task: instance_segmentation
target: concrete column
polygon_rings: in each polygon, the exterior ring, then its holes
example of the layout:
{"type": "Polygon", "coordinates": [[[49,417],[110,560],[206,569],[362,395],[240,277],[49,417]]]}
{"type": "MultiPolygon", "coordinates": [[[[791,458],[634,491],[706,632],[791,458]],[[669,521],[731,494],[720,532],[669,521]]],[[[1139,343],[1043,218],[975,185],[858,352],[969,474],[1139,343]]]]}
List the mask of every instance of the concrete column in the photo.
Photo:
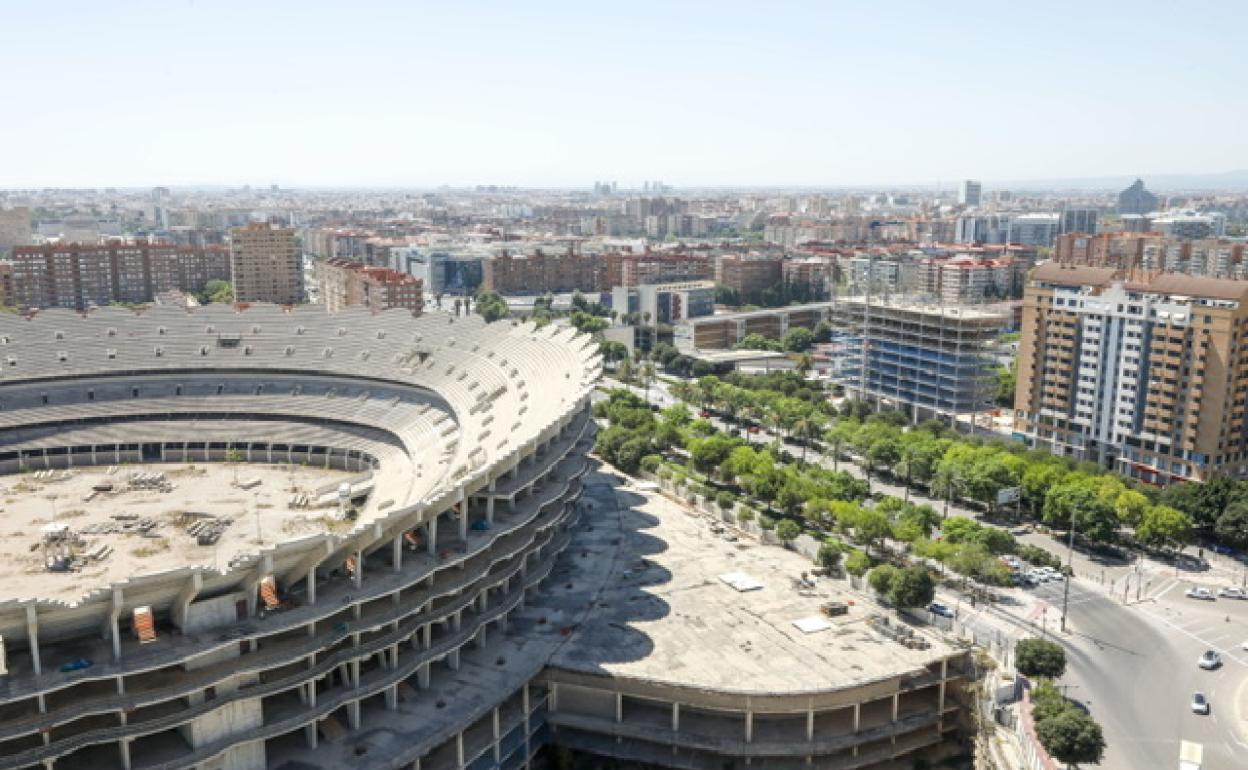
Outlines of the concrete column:
{"type": "Polygon", "coordinates": [[[898,722],[899,707],[900,693],[894,693],[892,701],[892,722],[898,722]]]}
{"type": "Polygon", "coordinates": [[[437,552],[436,542],[437,538],[438,521],[438,517],[435,516],[426,523],[427,551],[430,556],[436,556],[437,552]]]}
{"type": "Polygon", "coordinates": [[[464,751],[463,732],[456,733],[456,765],[459,769],[463,767],[465,758],[464,751]]]}
{"type": "Polygon", "coordinates": [[[451,625],[453,633],[461,630],[462,624],[462,615],[463,611],[462,609],[455,612],[451,617],[451,625]]]}
{"type": "Polygon", "coordinates": [[[357,659],[350,662],[350,674],[352,687],[357,688],[360,686],[360,661],[357,659]]]}
{"type": "Polygon", "coordinates": [[[482,649],[487,645],[488,628],[488,624],[484,624],[480,626],[475,643],[476,649],[482,649]]]}
{"type": "Polygon", "coordinates": [[[468,504],[465,487],[461,486],[459,495],[460,513],[458,525],[459,537],[463,540],[467,540],[468,526],[468,504]]]}
{"type": "Polygon", "coordinates": [[[398,692],[397,685],[391,685],[385,689],[385,705],[388,710],[393,710],[397,709],[397,700],[398,692]]]}
{"type": "Polygon", "coordinates": [[[395,572],[401,571],[402,567],[402,560],[403,542],[402,533],[394,537],[392,543],[392,565],[395,572]]]}
{"type": "Polygon", "coordinates": [[[32,660],[32,664],[35,675],[39,675],[42,673],[40,656],[39,652],[37,611],[35,605],[26,605],[26,621],[29,644],[32,660]]]}
{"type": "Polygon", "coordinates": [[[496,764],[502,762],[500,740],[501,736],[500,723],[500,714],[499,710],[496,706],[492,712],[493,759],[496,764]]]}
{"type": "Polygon", "coordinates": [[[549,709],[552,713],[558,711],[558,694],[559,684],[556,682],[551,682],[549,694],[549,709]]]}
{"type": "Polygon", "coordinates": [[[942,714],[945,708],[946,688],[948,672],[948,659],[941,661],[941,680],[939,685],[938,708],[938,713],[942,714]]]}
{"type": "Polygon", "coordinates": [[[423,650],[427,650],[431,647],[432,625],[431,623],[426,623],[421,627],[422,647],[423,650]]]}
{"type": "Polygon", "coordinates": [[[746,710],[745,727],[745,743],[752,743],[753,729],[753,714],[752,710],[746,710]]]}
{"type": "Polygon", "coordinates": [[[623,720],[623,695],[619,692],[615,692],[615,719],[616,723],[621,723],[623,720]]]}
{"type": "Polygon", "coordinates": [[[861,703],[855,703],[853,709],[853,732],[857,733],[860,731],[861,721],[861,703]]]}
{"type": "MultiPolygon", "coordinates": [[[[489,523],[493,524],[494,520],[495,498],[491,496],[487,498],[486,518],[489,523]]],[[[493,488],[493,482],[490,487],[493,488]]]]}
{"type": "Polygon", "coordinates": [[[310,749],[316,749],[318,744],[318,734],[316,722],[310,723],[312,724],[305,725],[304,730],[306,746],[310,749]]]}
{"type": "Polygon", "coordinates": [[[674,733],[679,732],[680,710],[680,704],[677,702],[673,702],[671,712],[671,728],[674,733]]]}
{"type": "Polygon", "coordinates": [[[352,730],[359,730],[361,725],[360,709],[360,705],[359,701],[352,701],[347,704],[349,725],[352,730]]]}
{"type": "Polygon", "coordinates": [[[398,668],[399,656],[399,646],[397,643],[390,646],[389,651],[388,664],[388,668],[392,670],[398,668]]]}
{"type": "Polygon", "coordinates": [[[306,578],[308,603],[313,606],[316,602],[316,569],[315,565],[309,572],[306,578]]]}
{"type": "Polygon", "coordinates": [[[311,708],[315,708],[317,704],[317,690],[316,681],[315,679],[307,683],[307,692],[308,706],[311,708]]]}
{"type": "Polygon", "coordinates": [[[356,566],[354,578],[355,587],[358,589],[362,587],[362,582],[364,567],[364,555],[362,550],[357,549],[355,552],[355,558],[356,566]]]}
{"type": "Polygon", "coordinates": [[[806,735],[807,742],[813,741],[814,736],[815,713],[813,708],[808,710],[807,714],[806,735]]]}
{"type": "Polygon", "coordinates": [[[426,662],[419,667],[417,677],[418,688],[423,690],[429,688],[430,684],[430,673],[431,671],[430,664],[426,662]]]}
{"type": "Polygon", "coordinates": [[[460,666],[460,649],[456,649],[448,653],[447,659],[448,667],[454,671],[458,671],[460,666]]]}
{"type": "Polygon", "coordinates": [[[121,642],[119,628],[119,618],[124,601],[122,589],[115,587],[112,591],[112,596],[109,609],[104,624],[104,633],[111,640],[113,657],[113,661],[121,661],[121,642]]]}
{"type": "Polygon", "coordinates": [[[132,764],[131,765],[130,739],[123,739],[118,742],[120,757],[123,770],[131,770],[132,764]]]}

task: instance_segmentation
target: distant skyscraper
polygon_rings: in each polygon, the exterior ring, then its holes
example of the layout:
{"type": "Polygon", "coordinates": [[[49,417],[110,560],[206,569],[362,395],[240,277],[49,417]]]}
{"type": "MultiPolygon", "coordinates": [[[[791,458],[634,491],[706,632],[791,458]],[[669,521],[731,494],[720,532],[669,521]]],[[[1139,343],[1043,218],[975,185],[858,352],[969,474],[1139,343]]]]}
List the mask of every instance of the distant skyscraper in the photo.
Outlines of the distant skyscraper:
{"type": "Polygon", "coordinates": [[[1157,197],[1146,189],[1142,180],[1138,179],[1118,195],[1118,214],[1146,214],[1157,210],[1159,202],[1157,197]]]}
{"type": "Polygon", "coordinates": [[[1061,234],[1076,233],[1081,233],[1093,235],[1097,233],[1098,210],[1094,208],[1078,207],[1066,207],[1061,214],[1060,225],[1059,229],[1061,234]]]}
{"type": "Polygon", "coordinates": [[[297,304],[304,300],[302,260],[294,229],[278,228],[265,224],[254,224],[231,231],[231,271],[234,283],[235,300],[239,302],[271,302],[281,304],[297,304]]]}
{"type": "Polygon", "coordinates": [[[979,206],[981,202],[982,190],[982,182],[975,180],[964,180],[960,185],[959,189],[958,200],[959,204],[970,207],[979,206]]]}
{"type": "Polygon", "coordinates": [[[169,189],[164,187],[155,187],[152,192],[153,212],[153,221],[155,226],[162,230],[168,230],[169,226],[168,209],[168,205],[170,194],[169,189]]]}

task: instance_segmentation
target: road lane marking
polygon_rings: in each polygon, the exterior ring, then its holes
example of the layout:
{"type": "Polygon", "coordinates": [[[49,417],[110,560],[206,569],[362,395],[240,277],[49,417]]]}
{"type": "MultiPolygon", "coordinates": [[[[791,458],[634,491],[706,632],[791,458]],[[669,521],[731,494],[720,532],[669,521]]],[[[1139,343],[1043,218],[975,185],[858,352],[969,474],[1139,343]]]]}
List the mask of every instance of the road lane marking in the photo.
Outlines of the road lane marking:
{"type": "Polygon", "coordinates": [[[1152,617],[1167,626],[1190,638],[1195,640],[1221,654],[1224,658],[1228,658],[1243,666],[1248,666],[1248,662],[1226,649],[1221,649],[1179,624],[1173,622],[1167,618],[1146,609],[1141,608],[1142,612],[1152,617]]]}

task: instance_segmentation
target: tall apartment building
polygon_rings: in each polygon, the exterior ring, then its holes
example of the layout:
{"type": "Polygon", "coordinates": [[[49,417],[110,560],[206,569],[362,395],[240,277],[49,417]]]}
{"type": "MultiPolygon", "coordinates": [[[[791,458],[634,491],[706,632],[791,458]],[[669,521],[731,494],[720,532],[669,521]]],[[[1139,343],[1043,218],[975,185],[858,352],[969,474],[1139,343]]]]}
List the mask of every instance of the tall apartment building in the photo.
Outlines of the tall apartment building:
{"type": "Polygon", "coordinates": [[[496,255],[485,260],[483,268],[483,288],[503,294],[542,294],[554,292],[587,291],[598,291],[603,289],[601,258],[596,255],[579,255],[570,251],[562,254],[549,254],[537,249],[532,255],[514,255],[507,253],[496,255]]]}
{"type": "Polygon", "coordinates": [[[949,305],[976,304],[1017,296],[1021,293],[1028,263],[1020,260],[980,258],[966,253],[948,258],[929,258],[903,263],[901,286],[903,292],[916,293],[938,298],[949,305]]]}
{"type": "Polygon", "coordinates": [[[280,304],[298,304],[304,301],[304,274],[302,258],[295,229],[275,227],[265,224],[253,224],[231,230],[230,254],[235,296],[237,302],[270,302],[280,304]]]}
{"type": "Polygon", "coordinates": [[[925,416],[955,416],[980,412],[989,408],[995,387],[995,362],[987,348],[1010,321],[1003,313],[974,307],[947,307],[899,302],[885,302],[859,297],[841,299],[832,304],[831,321],[843,348],[844,361],[837,378],[846,390],[862,398],[911,411],[916,420],[925,416]]]}
{"type": "Polygon", "coordinates": [[[1189,479],[1204,480],[1218,476],[1248,477],[1248,424],[1244,393],[1248,392],[1248,281],[1159,274],[1146,281],[1131,281],[1127,273],[1112,268],[1072,266],[1050,263],[1035,269],[1025,295],[1015,407],[1018,429],[1055,453],[1093,461],[1145,482],[1162,484],[1189,479]]]}
{"type": "Polygon", "coordinates": [[[1054,261],[1069,264],[1116,268],[1122,270],[1140,269],[1151,272],[1161,271],[1217,278],[1248,278],[1248,242],[1215,238],[1195,239],[1168,237],[1160,233],[1107,233],[1092,237],[1075,234],[1061,236],[1055,244],[1054,261]]]}
{"type": "Polygon", "coordinates": [[[172,290],[199,291],[211,280],[231,280],[229,253],[221,247],[199,248],[166,244],[132,244],[112,242],[105,244],[62,243],[15,247],[12,254],[12,288],[10,305],[25,309],[61,307],[83,310],[116,302],[149,303],[158,295],[172,290]]]}
{"type": "Polygon", "coordinates": [[[976,180],[965,180],[960,183],[958,197],[958,204],[969,207],[975,207],[980,205],[982,196],[982,183],[976,180]]]}
{"type": "Polygon", "coordinates": [[[0,209],[0,256],[7,254],[16,246],[23,246],[31,243],[32,235],[32,221],[30,208],[24,207],[18,207],[10,209],[0,209]]]}
{"type": "Polygon", "coordinates": [[[335,312],[350,306],[363,306],[378,310],[396,307],[408,309],[415,315],[419,315],[423,309],[422,281],[414,276],[383,267],[375,267],[345,259],[330,259],[317,264],[320,275],[321,300],[329,311],[335,312]]]}
{"type": "Polygon", "coordinates": [[[835,284],[836,264],[834,258],[821,256],[785,259],[782,264],[782,281],[792,289],[802,287],[813,300],[820,300],[829,297],[835,284]]]}
{"type": "Polygon", "coordinates": [[[716,283],[738,292],[743,298],[779,284],[782,279],[782,257],[762,254],[726,254],[716,257],[714,278],[716,283]]]}
{"type": "Polygon", "coordinates": [[[867,294],[895,294],[902,290],[902,277],[907,261],[894,257],[883,257],[861,254],[852,257],[847,261],[849,285],[852,291],[867,294]]]}

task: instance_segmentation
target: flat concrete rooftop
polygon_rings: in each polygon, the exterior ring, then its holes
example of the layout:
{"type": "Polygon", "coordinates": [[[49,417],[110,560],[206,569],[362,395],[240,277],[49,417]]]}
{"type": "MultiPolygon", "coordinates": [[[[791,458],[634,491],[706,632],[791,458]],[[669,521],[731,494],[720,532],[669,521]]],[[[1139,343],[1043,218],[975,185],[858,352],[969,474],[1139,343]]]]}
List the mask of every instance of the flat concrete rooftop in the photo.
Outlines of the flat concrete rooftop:
{"type": "Polygon", "coordinates": [[[763,545],[728,528],[721,535],[713,532],[720,524],[658,494],[619,489],[617,510],[592,513],[593,530],[580,532],[568,550],[587,573],[609,565],[610,574],[589,615],[551,660],[551,665],[566,669],[701,689],[760,695],[824,692],[917,672],[928,664],[957,653],[934,632],[919,631],[932,645],[926,650],[912,650],[870,631],[864,619],[872,613],[891,614],[865,595],[852,591],[844,579],[816,579],[813,589],[799,590],[794,581],[814,567],[808,558],[775,545],[763,545]],[[847,615],[829,619],[832,628],[806,634],[793,625],[794,621],[821,616],[821,605],[830,600],[854,602],[847,615]],[[719,579],[727,573],[743,573],[763,585],[759,590],[739,592],[719,579]]]}
{"type": "Polygon", "coordinates": [[[62,471],[29,472],[0,477],[0,601],[18,598],[60,599],[71,603],[94,589],[130,578],[197,564],[224,569],[234,556],[256,552],[262,547],[326,531],[349,528],[351,522],[335,520],[334,493],[318,497],[315,490],[334,486],[355,474],[330,469],[280,465],[197,463],[129,465],[116,467],[98,466],[62,471]],[[68,527],[71,545],[65,549],[44,546],[44,530],[51,525],[68,527]],[[75,557],[73,571],[49,571],[44,560],[68,552],[75,557]],[[131,474],[162,474],[166,483],[152,485],[169,489],[131,487],[131,474]],[[201,522],[195,529],[222,527],[216,544],[200,545],[189,529],[201,522]],[[308,495],[309,507],[291,508],[295,495],[308,495]],[[235,475],[240,483],[260,482],[248,490],[235,485],[235,475]],[[94,486],[110,484],[113,491],[93,491],[94,486]],[[90,554],[108,553],[100,559],[90,554]]]}

